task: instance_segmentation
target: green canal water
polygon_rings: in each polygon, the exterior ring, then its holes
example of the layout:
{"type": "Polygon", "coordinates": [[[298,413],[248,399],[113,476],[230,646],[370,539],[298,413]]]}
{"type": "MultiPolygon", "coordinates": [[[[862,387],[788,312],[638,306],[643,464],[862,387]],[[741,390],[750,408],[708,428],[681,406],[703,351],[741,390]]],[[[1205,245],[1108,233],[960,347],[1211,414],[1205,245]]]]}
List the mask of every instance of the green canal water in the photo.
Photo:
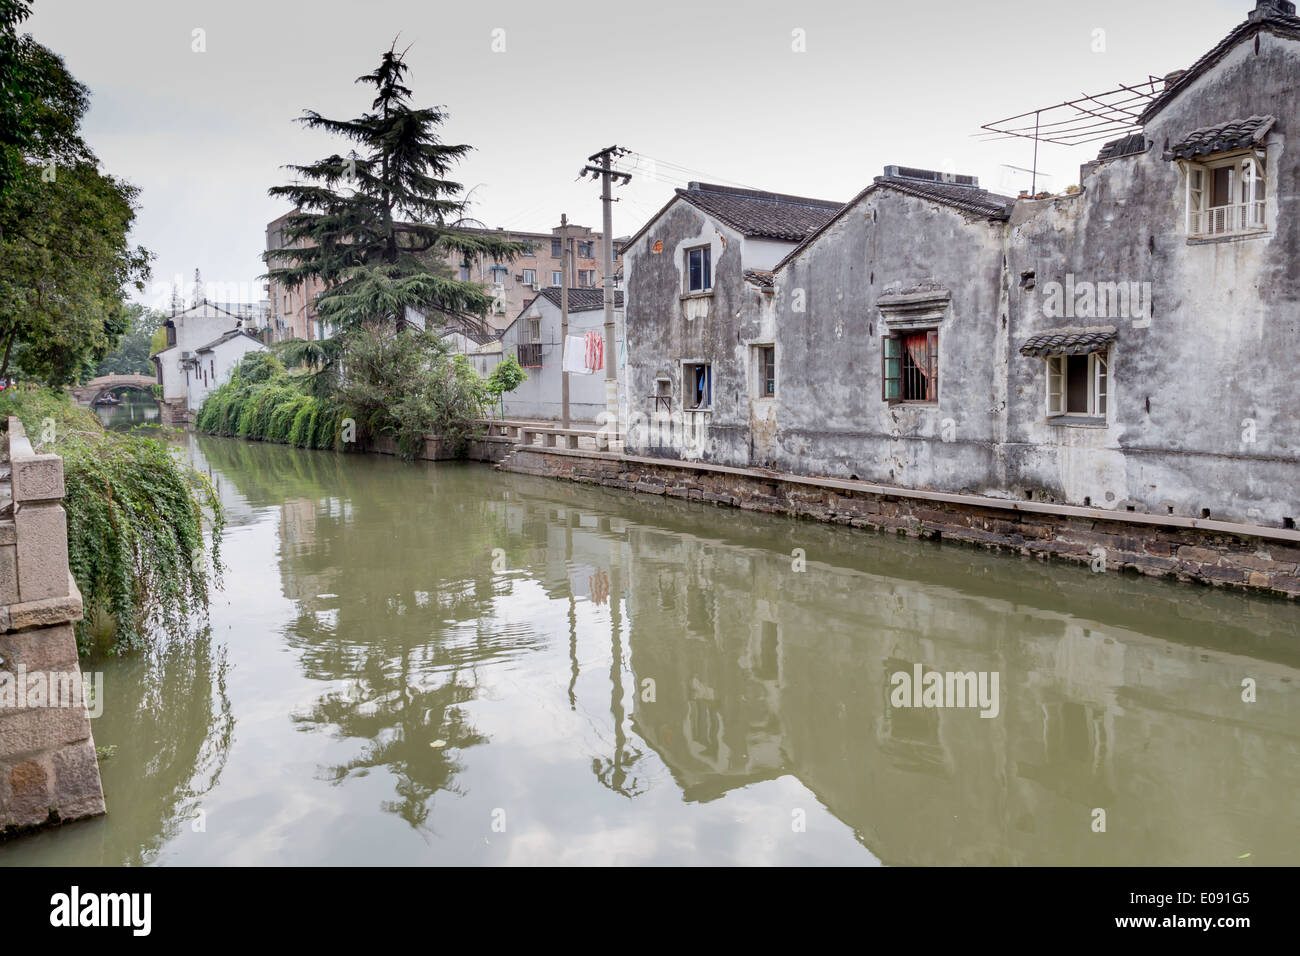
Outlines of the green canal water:
{"type": "MultiPolygon", "coordinates": [[[[109,815],[0,845],[0,864],[1204,864],[1234,866],[1300,863],[1300,609],[1278,602],[1067,568],[961,548],[496,472],[479,464],[418,464],[189,435],[181,445],[214,480],[231,515],[223,546],[229,569],[199,640],[162,642],[149,654],[86,663],[105,674],[104,714],[94,721],[109,815]],[[915,668],[998,675],[997,716],[966,708],[901,706],[891,679],[915,668]]],[[[116,425],[135,421],[119,408],[106,414],[116,425]]]]}

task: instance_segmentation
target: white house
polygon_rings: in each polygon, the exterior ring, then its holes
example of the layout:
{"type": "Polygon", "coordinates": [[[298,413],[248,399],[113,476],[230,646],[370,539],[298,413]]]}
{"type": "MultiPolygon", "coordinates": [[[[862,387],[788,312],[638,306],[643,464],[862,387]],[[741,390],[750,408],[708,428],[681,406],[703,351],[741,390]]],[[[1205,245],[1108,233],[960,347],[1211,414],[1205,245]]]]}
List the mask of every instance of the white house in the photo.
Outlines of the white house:
{"type": "MultiPolygon", "coordinates": [[[[528,377],[517,389],[503,396],[506,418],[557,420],[562,417],[563,344],[561,338],[561,289],[552,287],[543,290],[501,334],[503,355],[515,355],[528,377]]],[[[572,422],[594,422],[606,409],[605,373],[603,369],[589,374],[569,373],[570,417],[572,422]]],[[[588,333],[604,334],[603,289],[577,288],[568,290],[568,335],[582,338],[588,333]]],[[[606,361],[617,361],[623,337],[623,293],[615,292],[615,356],[603,356],[606,361]]],[[[617,378],[622,379],[623,369],[615,363],[617,378]]]]}
{"type": "Polygon", "coordinates": [[[198,410],[209,393],[228,378],[246,353],[267,348],[254,335],[243,317],[205,300],[185,310],[173,314],[165,324],[169,346],[152,356],[162,386],[164,415],[170,422],[186,421],[198,410]]]}

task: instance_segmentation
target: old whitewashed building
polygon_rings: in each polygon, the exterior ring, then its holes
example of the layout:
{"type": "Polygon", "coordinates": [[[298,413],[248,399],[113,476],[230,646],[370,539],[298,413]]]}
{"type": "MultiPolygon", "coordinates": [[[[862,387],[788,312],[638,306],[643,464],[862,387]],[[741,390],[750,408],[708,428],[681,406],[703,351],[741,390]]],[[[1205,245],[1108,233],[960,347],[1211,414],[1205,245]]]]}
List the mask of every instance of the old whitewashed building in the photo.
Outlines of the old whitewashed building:
{"type": "Polygon", "coordinates": [[[168,422],[181,423],[192,419],[210,392],[229,379],[233,371],[249,351],[267,350],[243,315],[202,300],[189,308],[172,314],[164,324],[167,336],[167,347],[152,357],[162,389],[162,412],[168,422]]]}
{"type": "Polygon", "coordinates": [[[1260,0],[1250,16],[1196,63],[1172,76],[1140,116],[1141,131],[1108,144],[1082,169],[1078,191],[1038,201],[997,196],[972,178],[892,166],[843,207],[772,200],[772,214],[803,238],[770,263],[750,263],[748,235],[680,195],[628,244],[629,452],[982,496],[1290,528],[1300,510],[1300,320],[1298,152],[1291,140],[1300,111],[1300,18],[1285,0],[1260,0]],[[696,249],[710,251],[716,280],[696,291],[696,249]],[[638,428],[669,408],[674,426],[638,428]]]}

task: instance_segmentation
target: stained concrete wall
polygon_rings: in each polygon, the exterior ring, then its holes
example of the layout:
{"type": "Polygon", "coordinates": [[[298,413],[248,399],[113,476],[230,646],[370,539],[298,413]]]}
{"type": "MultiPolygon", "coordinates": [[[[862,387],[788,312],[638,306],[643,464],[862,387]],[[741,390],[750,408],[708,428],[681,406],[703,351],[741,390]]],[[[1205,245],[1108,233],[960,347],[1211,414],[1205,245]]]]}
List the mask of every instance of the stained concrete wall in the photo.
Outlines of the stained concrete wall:
{"type": "Polygon", "coordinates": [[[0,838],[27,828],[102,814],[105,808],[95,748],[85,702],[72,623],[82,618],[82,600],[68,568],[66,517],[61,502],[64,492],[62,461],[57,455],[35,455],[18,419],[10,418],[6,443],[10,488],[0,487],[0,813],[0,838]]]}
{"type": "Polygon", "coordinates": [[[999,398],[998,369],[1006,367],[1006,334],[1002,322],[1004,223],[880,186],[864,194],[813,243],[776,273],[775,296],[778,373],[778,425],[773,467],[794,473],[846,477],[946,490],[995,493],[1005,486],[994,449],[1001,436],[995,411],[999,398]],[[900,296],[928,293],[945,306],[936,321],[939,332],[939,401],[934,405],[888,404],[882,397],[881,337],[893,330],[880,304],[900,296]]]}
{"type": "Polygon", "coordinates": [[[1241,44],[1151,118],[1143,132],[1151,146],[1145,153],[1085,167],[1079,197],[1018,204],[1008,237],[1008,273],[1014,278],[1033,270],[1036,289],[1012,292],[1008,308],[1012,345],[1050,326],[1115,324],[1119,335],[1112,352],[1112,413],[1105,429],[1056,428],[1044,422],[1044,361],[1013,355],[1009,370],[1007,470],[1014,483],[1076,504],[1088,496],[1094,504],[1178,515],[1201,515],[1277,526],[1300,513],[1300,395],[1295,388],[1295,370],[1300,364],[1300,278],[1294,269],[1300,250],[1300,204],[1293,127],[1299,113],[1300,43],[1264,33],[1241,44]],[[1184,173],[1161,154],[1197,128],[1265,114],[1279,118],[1266,141],[1266,232],[1256,236],[1190,241],[1184,232],[1184,173]],[[1149,283],[1152,306],[1149,324],[1140,316],[1057,319],[1044,316],[1044,284],[1064,281],[1072,273],[1077,281],[1149,283]]]}
{"type": "Polygon", "coordinates": [[[793,243],[751,240],[682,199],[676,202],[623,254],[627,291],[627,366],[625,400],[628,451],[671,458],[679,455],[737,465],[750,464],[751,346],[756,338],[771,345],[771,317],[764,318],[764,300],[758,288],[743,279],[745,269],[769,268],[775,255],[795,248],[793,243]],[[707,245],[711,248],[712,290],[705,294],[686,294],[683,275],[686,249],[707,245]],[[690,386],[683,366],[691,362],[712,364],[712,407],[706,411],[684,410],[683,401],[690,386]],[[668,380],[672,412],[658,421],[656,395],[660,378],[668,380]]]}

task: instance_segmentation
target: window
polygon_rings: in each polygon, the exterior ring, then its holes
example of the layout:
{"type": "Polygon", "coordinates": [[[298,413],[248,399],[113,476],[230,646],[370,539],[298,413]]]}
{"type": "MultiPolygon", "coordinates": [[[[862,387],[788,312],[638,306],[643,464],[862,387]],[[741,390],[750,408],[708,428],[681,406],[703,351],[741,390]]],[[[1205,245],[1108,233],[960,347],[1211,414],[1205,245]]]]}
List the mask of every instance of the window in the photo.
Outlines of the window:
{"type": "Polygon", "coordinates": [[[1201,163],[1186,162],[1186,230],[1189,237],[1199,238],[1256,232],[1266,229],[1265,179],[1259,160],[1253,155],[1237,156],[1201,163]]]}
{"type": "Polygon", "coordinates": [[[527,342],[532,343],[541,343],[541,322],[540,318],[529,318],[526,331],[527,333],[527,342]]]}
{"type": "Polygon", "coordinates": [[[687,282],[687,292],[691,293],[711,291],[711,248],[707,246],[686,250],[687,282]]]}
{"type": "Polygon", "coordinates": [[[882,378],[883,400],[892,403],[938,403],[938,330],[927,330],[887,336],[883,338],[882,359],[882,378]]]}
{"type": "Polygon", "coordinates": [[[537,284],[537,273],[535,269],[524,269],[522,272],[522,280],[525,285],[534,286],[537,284]]]}
{"type": "Polygon", "coordinates": [[[1108,407],[1108,356],[1104,350],[1081,355],[1047,355],[1047,416],[1052,417],[1072,416],[1106,419],[1108,407]]]}
{"type": "Polygon", "coordinates": [[[685,366],[685,380],[686,384],[684,404],[687,409],[694,410],[707,410],[711,408],[711,364],[689,364],[685,366]]]}
{"type": "Polygon", "coordinates": [[[468,263],[462,263],[459,268],[459,276],[461,281],[470,281],[470,267],[468,263]]]}
{"type": "Polygon", "coordinates": [[[563,272],[558,270],[551,272],[551,286],[556,287],[563,285],[563,272]]]}
{"type": "Polygon", "coordinates": [[[775,350],[774,346],[755,346],[754,350],[755,362],[755,393],[757,398],[775,398],[776,378],[775,350]]]}
{"type": "Polygon", "coordinates": [[[535,257],[537,250],[537,244],[534,242],[524,242],[521,255],[525,257],[535,257]]]}
{"type": "Polygon", "coordinates": [[[580,241],[578,244],[578,256],[584,258],[594,258],[594,241],[580,241]]]}
{"type": "Polygon", "coordinates": [[[553,238],[551,241],[551,258],[559,258],[562,254],[561,240],[558,238],[553,238]]]}
{"type": "Polygon", "coordinates": [[[590,288],[595,286],[595,274],[594,270],[578,270],[578,287],[590,288]]]}
{"type": "Polygon", "coordinates": [[[661,410],[671,413],[671,383],[669,379],[665,378],[656,378],[656,392],[654,396],[656,412],[661,410]]]}

